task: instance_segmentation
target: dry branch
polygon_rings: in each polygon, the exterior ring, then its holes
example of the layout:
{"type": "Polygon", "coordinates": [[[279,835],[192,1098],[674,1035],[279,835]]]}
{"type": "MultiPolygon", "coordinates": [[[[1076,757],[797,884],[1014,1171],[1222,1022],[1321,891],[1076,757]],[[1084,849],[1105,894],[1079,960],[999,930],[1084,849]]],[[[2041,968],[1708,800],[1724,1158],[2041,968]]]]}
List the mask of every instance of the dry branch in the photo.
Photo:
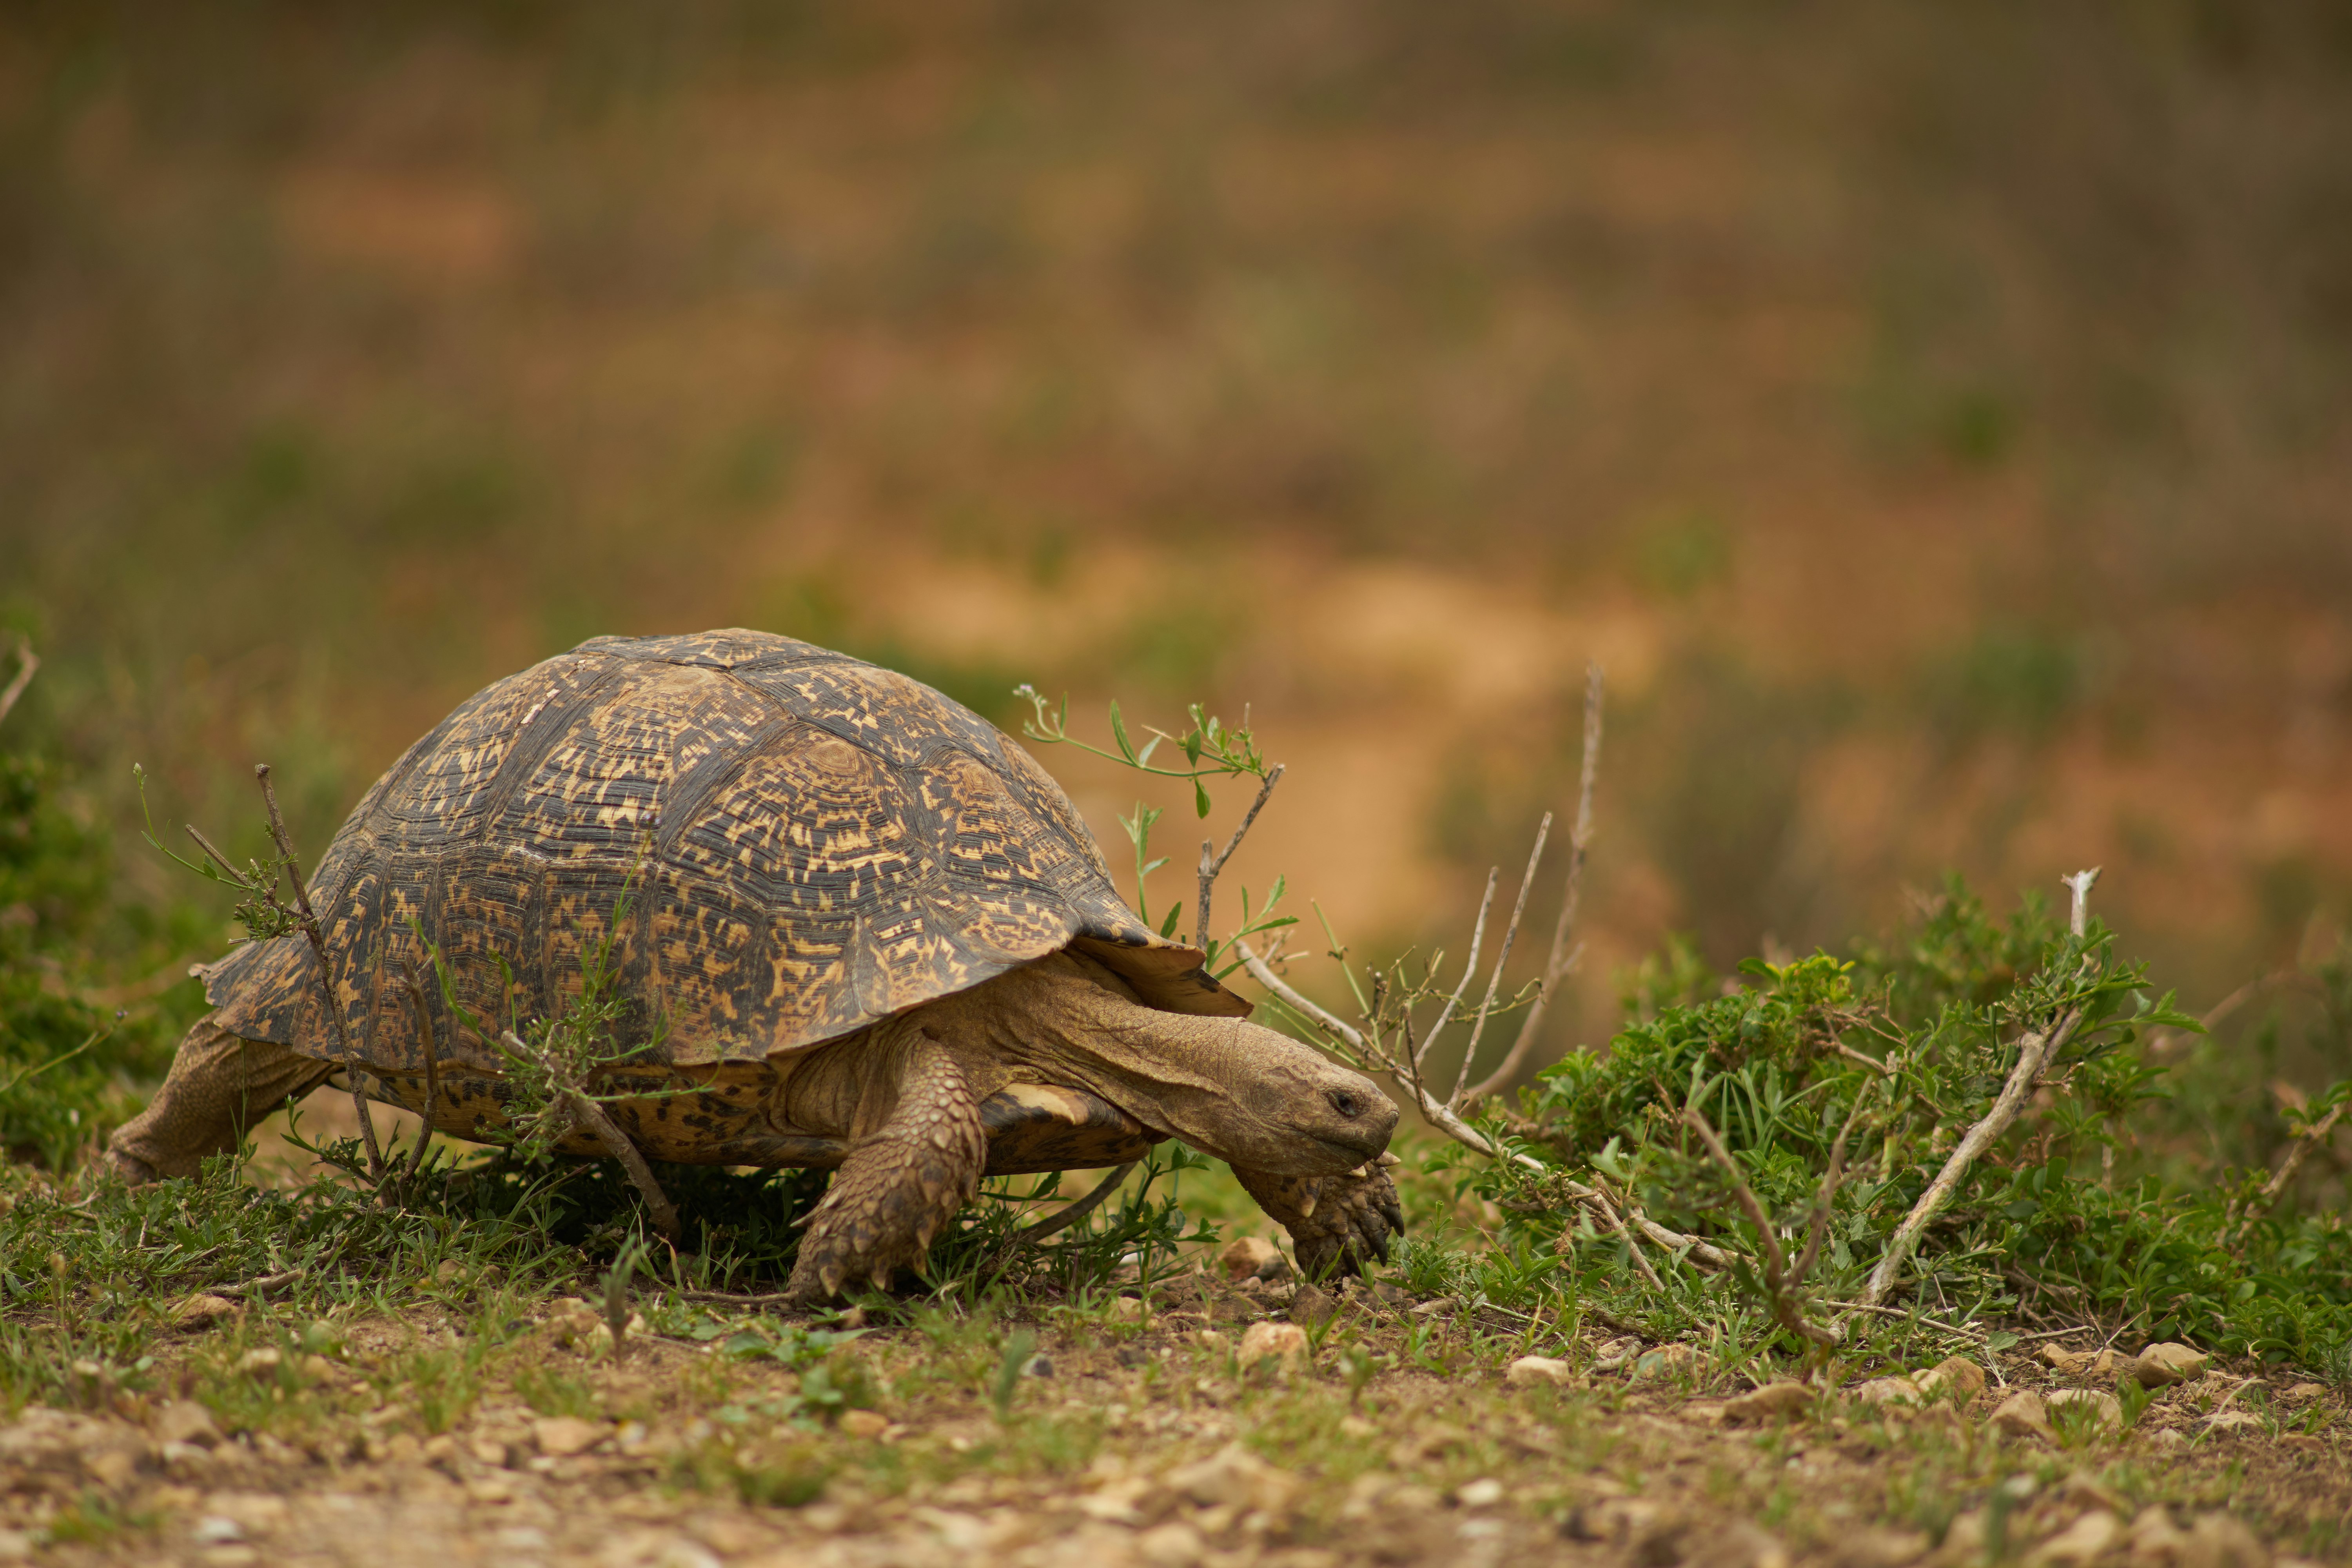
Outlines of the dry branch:
{"type": "Polygon", "coordinates": [[[1593,831],[1592,804],[1602,737],[1603,675],[1597,662],[1588,667],[1578,813],[1570,837],[1569,867],[1563,900],[1539,988],[1509,1052],[1493,1072],[1468,1091],[1466,1101],[1475,1101],[1507,1087],[1524,1064],[1560,982],[1578,966],[1582,945],[1570,946],[1580,909],[1581,878],[1593,831]]]}
{"type": "Polygon", "coordinates": [[[0,689],[0,721],[4,721],[28,687],[41,662],[34,651],[29,637],[18,633],[15,638],[18,667],[17,671],[5,689],[0,689]]]}
{"type": "Polygon", "coordinates": [[[640,1151],[601,1106],[551,1054],[530,1047],[510,1030],[502,1033],[501,1039],[509,1049],[535,1063],[548,1075],[554,1104],[572,1123],[593,1134],[621,1164],[643,1195],[656,1228],[674,1245],[680,1239],[681,1230],[677,1212],[656,1180],[640,1151]]]}
{"type": "Polygon", "coordinates": [[[1464,1103],[1469,1075],[1483,1033],[1491,1013],[1545,848],[1553,818],[1549,811],[1542,818],[1500,948],[1460,1063],[1454,1087],[1446,1103],[1457,1109],[1464,1103]]]}
{"type": "MultiPolygon", "coordinates": [[[[1774,1318],[1791,1332],[1823,1347],[1835,1343],[1833,1336],[1804,1317],[1792,1293],[1802,1277],[1792,1277],[1770,1220],[1735,1161],[1704,1114],[1694,1106],[1684,1110],[1681,1120],[1697,1137],[1730,1183],[1735,1198],[1759,1235],[1764,1289],[1774,1318]]],[[[1809,1261],[1814,1249],[1808,1247],[1809,1261]]]]}
{"type": "Polygon", "coordinates": [[[2347,1110],[2352,1108],[2352,1101],[2339,1101],[2316,1121],[2306,1126],[2297,1137],[2279,1169],[2249,1204],[2241,1224],[2239,1237],[2242,1242],[2245,1232],[2274,1205],[2310,1155],[2324,1144],[2347,1110]]]}
{"type": "Polygon", "coordinates": [[[421,1121],[404,1179],[413,1181],[421,1170],[434,1131],[438,1086],[437,1078],[437,1051],[424,987],[414,970],[403,968],[403,978],[416,1017],[424,1059],[425,1082],[421,1121]]]}
{"type": "Polygon", "coordinates": [[[1136,1162],[1129,1162],[1115,1169],[1089,1193],[1051,1216],[1024,1228],[1017,1233],[1016,1240],[1025,1244],[1034,1244],[1067,1228],[1096,1210],[1124,1183],[1136,1167],[1136,1162]]]}
{"type": "Polygon", "coordinates": [[[1887,1244],[1863,1292],[1864,1306],[1882,1306],[1925,1226],[1948,1199],[1972,1163],[2007,1131],[2021,1111],[2042,1071],[2070,1037],[2083,1016],[2080,1008],[2069,1011],[2051,1027],[2026,1035],[2021,1039],[2019,1058],[1992,1108],[1965,1136],[1887,1244]]]}
{"type": "Polygon", "coordinates": [[[1212,899],[1214,880],[1235,852],[1286,771],[1286,764],[1276,764],[1266,773],[1258,793],[1221,853],[1213,853],[1213,840],[1203,840],[1198,871],[1195,931],[1195,944],[1212,958],[1213,930],[1211,923],[1212,899]]]}
{"type": "MultiPolygon", "coordinates": [[[[320,963],[321,993],[351,1082],[352,1094],[368,1162],[370,1182],[381,1183],[385,1168],[370,1111],[357,1054],[349,1038],[342,1005],[336,993],[332,968],[293,847],[276,798],[268,763],[258,763],[255,772],[267,808],[271,834],[280,854],[297,902],[301,927],[320,963]]],[[[274,889],[264,895],[274,898],[274,889]]]]}
{"type": "Polygon", "coordinates": [[[1475,923],[1469,952],[1460,982],[1417,1047],[1411,1053],[1413,1065],[1417,1071],[1429,1048],[1450,1021],[1478,967],[1484,935],[1499,875],[1499,868],[1492,868],[1489,872],[1475,923]]]}

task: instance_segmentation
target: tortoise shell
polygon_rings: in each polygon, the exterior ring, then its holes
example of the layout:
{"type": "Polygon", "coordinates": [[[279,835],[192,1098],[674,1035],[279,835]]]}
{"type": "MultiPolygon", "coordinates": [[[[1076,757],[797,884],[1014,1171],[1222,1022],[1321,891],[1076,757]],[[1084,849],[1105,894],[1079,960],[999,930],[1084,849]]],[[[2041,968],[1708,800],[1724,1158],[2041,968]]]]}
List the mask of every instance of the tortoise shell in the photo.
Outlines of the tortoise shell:
{"type": "MultiPolygon", "coordinates": [[[[808,1049],[1073,944],[1118,972],[1145,1004],[1171,1011],[1241,1016],[1249,1005],[1204,973],[1201,953],[1150,931],[1118,898],[1095,842],[1065,794],[1025,752],[977,714],[908,677],[788,637],[740,629],[665,637],[600,637],[484,689],[419,741],[371,788],[333,840],[310,881],[351,1049],[378,1084],[416,1082],[425,1047],[403,974],[427,972],[422,931],[444,954],[458,1000],[494,1027],[551,1016],[583,989],[583,960],[611,932],[626,1042],[655,1041],[630,1067],[653,1071],[749,1066],[808,1049]]],[[[311,949],[299,934],[250,944],[202,972],[224,1027],[341,1060],[311,949]]],[[[437,1062],[453,1083],[499,1077],[504,1058],[458,1023],[427,982],[437,1062]]]]}

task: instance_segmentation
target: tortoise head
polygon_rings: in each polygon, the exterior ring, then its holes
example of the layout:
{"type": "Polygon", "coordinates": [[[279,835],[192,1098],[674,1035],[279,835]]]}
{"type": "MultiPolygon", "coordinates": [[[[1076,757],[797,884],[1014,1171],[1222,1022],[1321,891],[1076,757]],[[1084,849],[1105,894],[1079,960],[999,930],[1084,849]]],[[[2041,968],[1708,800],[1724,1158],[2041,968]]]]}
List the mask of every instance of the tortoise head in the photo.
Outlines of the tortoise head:
{"type": "Polygon", "coordinates": [[[1244,1168],[1273,1173],[1323,1176],[1354,1169],[1385,1151],[1400,1113],[1372,1081],[1280,1033],[1238,1018],[1181,1015],[1141,1005],[1118,977],[1087,959],[1065,953],[1014,970],[969,992],[972,1021],[984,1024],[995,1048],[1102,1097],[1146,1125],[1244,1168]]]}

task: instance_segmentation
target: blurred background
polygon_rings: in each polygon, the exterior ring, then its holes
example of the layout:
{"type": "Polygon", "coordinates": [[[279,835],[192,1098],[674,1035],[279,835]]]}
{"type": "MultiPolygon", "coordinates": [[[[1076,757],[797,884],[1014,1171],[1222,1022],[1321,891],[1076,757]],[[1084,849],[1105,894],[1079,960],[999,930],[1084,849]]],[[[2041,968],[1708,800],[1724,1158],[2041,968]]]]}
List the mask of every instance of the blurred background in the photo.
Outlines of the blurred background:
{"type": "MultiPolygon", "coordinates": [[[[1316,899],[1360,954],[1461,938],[1488,865],[1513,878],[1542,810],[1572,811],[1583,665],[1606,668],[1609,725],[1579,981],[1551,1044],[1606,1037],[1618,969],[1679,931],[1717,963],[1880,930],[1955,869],[1997,904],[2104,863],[2096,906],[2194,1006],[2336,941],[2352,884],[2352,12],[2327,0],[2146,0],[2120,5],[1296,0],[1276,5],[245,4],[0,7],[0,616],[47,659],[4,740],[54,759],[65,811],[120,893],[110,994],[194,1009],[176,966],[225,942],[226,909],[138,844],[137,761],[158,817],[260,851],[249,765],[270,760],[311,855],[380,769],[471,690],[589,636],[741,625],[800,636],[904,668],[1013,726],[1018,681],[1071,696],[1073,729],[1104,740],[1103,701],[1174,729],[1191,700],[1251,723],[1290,773],[1231,877],[1316,899]]],[[[1118,867],[1135,782],[1045,749],[1118,867]]],[[[1171,791],[1152,909],[1189,894],[1192,814],[1171,791]]],[[[1548,933],[1558,859],[1532,914],[1548,933]]]]}

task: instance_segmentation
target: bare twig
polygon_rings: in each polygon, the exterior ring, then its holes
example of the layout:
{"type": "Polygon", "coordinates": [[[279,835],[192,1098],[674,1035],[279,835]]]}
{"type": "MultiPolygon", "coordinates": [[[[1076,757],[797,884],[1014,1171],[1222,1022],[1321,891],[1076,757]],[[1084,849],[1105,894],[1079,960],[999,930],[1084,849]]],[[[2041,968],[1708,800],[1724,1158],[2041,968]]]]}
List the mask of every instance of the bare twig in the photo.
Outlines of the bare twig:
{"type": "Polygon", "coordinates": [[[2064,1045],[2083,1018],[2082,1010],[2075,1007],[2042,1031],[2029,1033],[2021,1039],[2018,1060],[1990,1111],[1968,1131],[1889,1241],[1863,1293],[1863,1304],[1874,1308],[1884,1302],[1925,1226],[1949,1198],[1971,1163],[2009,1129],[2022,1110],[2042,1070],[2064,1045]]]}
{"type": "Polygon", "coordinates": [[[1594,1190],[1584,1201],[1599,1212],[1612,1232],[1623,1239],[1628,1248],[1629,1257],[1637,1272],[1654,1288],[1663,1289],[1663,1283],[1643,1251],[1638,1237],[1621,1217],[1606,1194],[1594,1190]]]}
{"type": "Polygon", "coordinates": [[[1114,1170],[1089,1193],[1051,1216],[1021,1229],[1014,1238],[1021,1243],[1034,1245],[1072,1226],[1096,1210],[1118,1190],[1136,1167],[1136,1162],[1129,1162],[1114,1170]]]}
{"type": "Polygon", "coordinates": [[[1276,764],[1268,771],[1255,799],[1221,853],[1213,853],[1212,841],[1203,840],[1198,871],[1195,931],[1195,942],[1211,960],[1216,956],[1210,946],[1213,939],[1211,922],[1212,898],[1214,880],[1243,841],[1286,770],[1286,764],[1276,764]]]}
{"type": "Polygon", "coordinates": [[[1500,948],[1460,1064],[1454,1088],[1446,1103],[1457,1109],[1464,1103],[1469,1075],[1483,1033],[1491,1014],[1498,990],[1544,850],[1553,818],[1549,811],[1542,818],[1500,948]]]}
{"type": "Polygon", "coordinates": [[[1603,676],[1598,663],[1588,663],[1584,712],[1582,754],[1577,817],[1571,832],[1565,892],[1540,986],[1508,1053],[1496,1069],[1468,1092],[1467,1101],[1475,1101],[1507,1087],[1521,1068],[1537,1039],[1541,1024],[1562,980],[1575,970],[1581,956],[1581,944],[1570,945],[1580,909],[1581,877],[1593,831],[1592,803],[1602,737],[1603,676]]]}
{"type": "Polygon", "coordinates": [[[2086,933],[2088,897],[2104,868],[2095,867],[2061,878],[2062,883],[2069,889],[2072,899],[2070,927],[2073,934],[2079,938],[2086,933]]]}
{"type": "MultiPolygon", "coordinates": [[[[247,884],[246,875],[238,871],[220,850],[193,824],[183,825],[187,834],[214,864],[233,881],[241,887],[247,884]]],[[[265,891],[274,891],[275,882],[265,891]]]]}
{"type": "Polygon", "coordinates": [[[574,1123],[593,1134],[621,1164],[644,1197],[656,1228],[674,1245],[681,1236],[679,1216],[635,1144],[615,1125],[602,1107],[549,1053],[535,1049],[509,1030],[500,1036],[507,1048],[538,1064],[548,1074],[553,1100],[574,1123]]]}
{"type": "Polygon", "coordinates": [[[341,1000],[336,992],[333,971],[289,835],[276,799],[268,763],[258,763],[254,770],[266,804],[271,834],[282,858],[299,908],[299,922],[320,963],[321,994],[339,1044],[340,1055],[351,1077],[352,1099],[366,1152],[371,1183],[383,1181],[384,1165],[370,1110],[356,1051],[350,1040],[341,1000]]]}
{"type": "Polygon", "coordinates": [[[1440,1033],[1450,1021],[1478,967],[1481,947],[1499,875],[1499,868],[1492,868],[1489,873],[1475,923],[1469,953],[1459,984],[1412,1053],[1412,1059],[1417,1069],[1440,1033]]]}
{"type": "Polygon", "coordinates": [[[269,1275],[236,1285],[213,1288],[210,1293],[225,1297],[250,1297],[257,1300],[300,1279],[305,1271],[298,1268],[269,1275]]]}
{"type": "Polygon", "coordinates": [[[1806,1320],[1792,1292],[1796,1282],[1790,1278],[1785,1258],[1770,1220],[1737,1164],[1706,1117],[1694,1106],[1684,1110],[1681,1120],[1698,1138],[1731,1184],[1735,1197],[1759,1235],[1764,1286],[1773,1316],[1790,1331],[1824,1348],[1836,1342],[1829,1331],[1806,1320]]]}
{"type": "Polygon", "coordinates": [[[29,685],[41,662],[35,653],[29,637],[20,633],[14,638],[18,664],[17,671],[5,689],[0,689],[0,721],[4,721],[29,685]]]}
{"type": "Polygon", "coordinates": [[[2352,1109],[2352,1101],[2339,1101],[2316,1121],[2306,1126],[2299,1135],[2279,1168],[2247,1206],[2238,1233],[2241,1242],[2255,1223],[2273,1207],[2313,1152],[2323,1146],[2347,1109],[2352,1109]]]}
{"type": "Polygon", "coordinates": [[[1875,1085],[1875,1080],[1865,1080],[1833,1142],[1830,1160],[1817,1195],[1805,1247],[1791,1272],[1793,1284],[1801,1284],[1808,1278],[1816,1262],[1825,1236],[1837,1190],[1843,1182],[1845,1152],[1850,1134],[1875,1085]]]}
{"type": "Polygon", "coordinates": [[[415,970],[404,968],[403,976],[417,1021],[422,1045],[425,1081],[421,1122],[404,1181],[413,1181],[419,1173],[434,1131],[437,1095],[437,1051],[425,990],[415,970]]]}

